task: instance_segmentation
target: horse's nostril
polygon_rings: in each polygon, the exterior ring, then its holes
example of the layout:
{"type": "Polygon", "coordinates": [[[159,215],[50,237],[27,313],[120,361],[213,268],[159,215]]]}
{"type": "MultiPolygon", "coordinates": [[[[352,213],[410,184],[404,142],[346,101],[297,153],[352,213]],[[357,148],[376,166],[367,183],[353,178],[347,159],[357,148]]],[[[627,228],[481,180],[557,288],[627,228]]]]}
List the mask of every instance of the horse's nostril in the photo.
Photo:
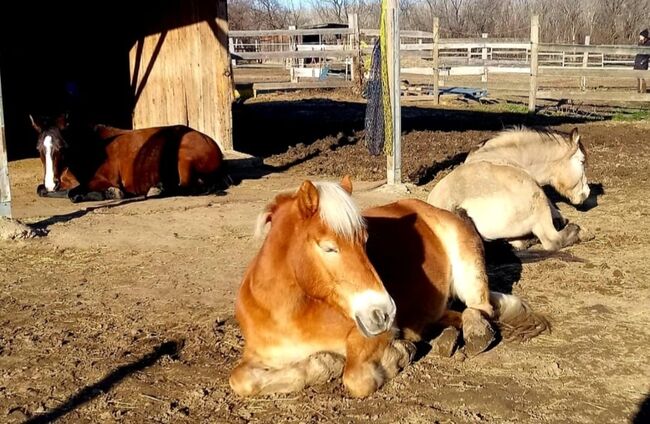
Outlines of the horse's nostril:
{"type": "Polygon", "coordinates": [[[372,313],[372,317],[375,322],[379,325],[383,325],[387,320],[388,318],[388,314],[379,309],[374,309],[372,313]]]}

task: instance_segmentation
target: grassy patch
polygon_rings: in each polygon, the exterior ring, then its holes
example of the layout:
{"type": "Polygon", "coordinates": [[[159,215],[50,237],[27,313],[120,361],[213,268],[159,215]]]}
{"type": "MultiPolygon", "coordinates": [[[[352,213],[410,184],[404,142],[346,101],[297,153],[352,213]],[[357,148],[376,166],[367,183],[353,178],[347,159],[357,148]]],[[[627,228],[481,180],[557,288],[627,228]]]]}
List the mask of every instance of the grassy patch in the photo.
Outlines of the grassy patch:
{"type": "Polygon", "coordinates": [[[617,112],[612,116],[612,120],[615,121],[627,122],[636,121],[650,120],[650,110],[627,110],[625,111],[617,112]]]}

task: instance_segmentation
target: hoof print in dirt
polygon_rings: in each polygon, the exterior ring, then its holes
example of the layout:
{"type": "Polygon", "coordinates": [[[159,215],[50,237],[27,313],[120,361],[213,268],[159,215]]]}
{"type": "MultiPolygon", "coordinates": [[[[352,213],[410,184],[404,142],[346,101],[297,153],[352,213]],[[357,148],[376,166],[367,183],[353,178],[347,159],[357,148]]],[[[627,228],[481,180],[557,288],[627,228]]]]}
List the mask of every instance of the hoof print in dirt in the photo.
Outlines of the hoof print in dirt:
{"type": "Polygon", "coordinates": [[[459,330],[453,327],[446,327],[441,333],[434,341],[432,344],[433,349],[439,356],[448,358],[452,357],[458,345],[458,339],[460,334],[459,330]]]}

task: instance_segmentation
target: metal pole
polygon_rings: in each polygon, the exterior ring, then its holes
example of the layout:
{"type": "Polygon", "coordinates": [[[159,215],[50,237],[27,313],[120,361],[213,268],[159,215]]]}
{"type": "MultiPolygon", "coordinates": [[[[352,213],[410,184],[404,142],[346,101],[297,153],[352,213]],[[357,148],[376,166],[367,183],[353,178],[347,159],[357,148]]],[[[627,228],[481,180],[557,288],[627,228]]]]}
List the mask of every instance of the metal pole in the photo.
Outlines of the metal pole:
{"type": "Polygon", "coordinates": [[[539,33],[539,15],[532,15],[531,20],[531,47],[530,70],[530,82],[529,103],[528,108],[529,112],[535,112],[536,108],[536,99],[538,84],[537,82],[538,68],[539,33]]]}
{"type": "Polygon", "coordinates": [[[11,217],[11,197],[6,146],[5,135],[5,128],[4,113],[1,80],[0,81],[0,216],[5,217],[11,217]]]}
{"type": "Polygon", "coordinates": [[[387,41],[388,74],[390,98],[393,122],[393,143],[392,156],[387,156],[387,182],[392,185],[401,184],[401,116],[400,95],[401,91],[400,82],[400,41],[399,18],[398,0],[388,0],[387,5],[386,23],[387,41]]]}

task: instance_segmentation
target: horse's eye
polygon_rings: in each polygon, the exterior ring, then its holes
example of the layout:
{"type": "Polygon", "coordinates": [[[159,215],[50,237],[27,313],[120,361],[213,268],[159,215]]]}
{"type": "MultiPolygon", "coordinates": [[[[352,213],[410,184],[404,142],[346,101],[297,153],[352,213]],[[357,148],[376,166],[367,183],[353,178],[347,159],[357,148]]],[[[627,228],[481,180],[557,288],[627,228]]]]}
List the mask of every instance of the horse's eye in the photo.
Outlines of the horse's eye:
{"type": "Polygon", "coordinates": [[[319,247],[326,253],[338,253],[338,249],[336,245],[330,242],[321,242],[323,243],[319,243],[319,247]]]}

